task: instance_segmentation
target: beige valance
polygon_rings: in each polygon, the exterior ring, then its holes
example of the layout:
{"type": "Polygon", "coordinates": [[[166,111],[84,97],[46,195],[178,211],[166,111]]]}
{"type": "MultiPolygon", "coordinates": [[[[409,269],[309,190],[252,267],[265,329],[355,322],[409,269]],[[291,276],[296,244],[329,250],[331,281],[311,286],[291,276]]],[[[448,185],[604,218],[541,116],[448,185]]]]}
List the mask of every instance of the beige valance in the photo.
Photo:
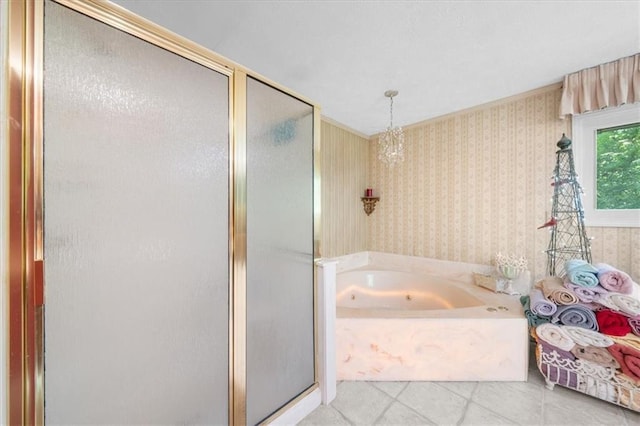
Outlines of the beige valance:
{"type": "Polygon", "coordinates": [[[566,75],[564,81],[560,109],[560,117],[564,118],[568,113],[572,115],[630,103],[640,102],[640,53],[631,56],[566,75]]]}

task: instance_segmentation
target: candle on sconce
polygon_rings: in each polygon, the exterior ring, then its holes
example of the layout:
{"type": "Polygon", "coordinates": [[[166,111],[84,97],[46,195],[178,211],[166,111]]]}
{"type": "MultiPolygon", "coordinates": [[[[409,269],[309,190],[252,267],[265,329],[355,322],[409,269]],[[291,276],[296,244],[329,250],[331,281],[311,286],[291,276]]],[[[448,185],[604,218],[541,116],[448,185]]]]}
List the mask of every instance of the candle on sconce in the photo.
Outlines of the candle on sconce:
{"type": "Polygon", "coordinates": [[[373,189],[371,188],[367,188],[365,191],[365,197],[373,197],[373,189]]]}

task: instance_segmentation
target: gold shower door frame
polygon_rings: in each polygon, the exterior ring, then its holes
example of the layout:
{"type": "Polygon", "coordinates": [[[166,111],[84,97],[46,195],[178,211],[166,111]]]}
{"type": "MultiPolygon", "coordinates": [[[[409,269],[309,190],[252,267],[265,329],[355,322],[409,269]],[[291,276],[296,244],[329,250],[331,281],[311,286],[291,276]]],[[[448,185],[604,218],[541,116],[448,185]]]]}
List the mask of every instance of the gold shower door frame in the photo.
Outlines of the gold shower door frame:
{"type": "MultiPolygon", "coordinates": [[[[7,52],[9,65],[6,97],[9,122],[7,138],[9,205],[7,221],[8,270],[8,349],[7,420],[9,424],[44,424],[44,356],[43,207],[43,48],[44,0],[9,0],[8,9],[9,22],[7,52]]],[[[314,198],[314,258],[319,258],[320,212],[320,177],[319,173],[320,123],[320,108],[305,98],[225,58],[127,11],[119,6],[100,0],[51,0],[229,77],[229,130],[230,134],[229,185],[229,424],[246,424],[246,128],[246,80],[248,75],[313,106],[314,198]]],[[[315,350],[314,384],[268,418],[267,423],[318,388],[317,366],[318,354],[315,350]]],[[[316,315],[314,311],[314,342],[317,349],[316,315]]],[[[314,276],[314,295],[317,284],[314,276]]]]}

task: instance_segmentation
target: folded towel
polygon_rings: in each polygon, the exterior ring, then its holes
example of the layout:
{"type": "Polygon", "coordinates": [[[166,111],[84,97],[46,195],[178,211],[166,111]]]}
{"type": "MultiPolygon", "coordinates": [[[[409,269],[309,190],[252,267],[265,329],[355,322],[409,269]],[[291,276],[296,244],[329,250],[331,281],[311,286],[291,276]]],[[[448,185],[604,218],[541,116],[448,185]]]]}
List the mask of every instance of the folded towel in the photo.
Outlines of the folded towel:
{"type": "Polygon", "coordinates": [[[586,307],[595,312],[600,311],[598,310],[606,309],[606,307],[597,303],[593,302],[595,303],[579,303],[582,305],[586,307]]]}
{"type": "Polygon", "coordinates": [[[575,345],[571,350],[571,352],[576,358],[592,362],[605,367],[610,367],[616,369],[620,367],[619,363],[613,355],[606,348],[590,346],[575,345]]]}
{"type": "Polygon", "coordinates": [[[601,305],[601,309],[606,308],[610,309],[614,311],[620,311],[619,307],[616,305],[615,301],[610,298],[617,293],[605,292],[607,293],[602,293],[598,294],[596,298],[595,303],[601,305]]]}
{"type": "Polygon", "coordinates": [[[640,300],[628,295],[616,293],[610,293],[607,299],[614,303],[620,312],[630,317],[635,317],[640,315],[640,300]]]}
{"type": "Polygon", "coordinates": [[[580,327],[572,326],[563,326],[562,329],[575,343],[583,346],[606,347],[613,345],[614,341],[609,337],[595,331],[580,327]]]}
{"type": "Polygon", "coordinates": [[[604,288],[613,292],[625,294],[631,294],[633,291],[633,281],[629,275],[605,263],[598,263],[593,266],[598,270],[598,275],[597,275],[600,285],[604,288]]]}
{"type": "Polygon", "coordinates": [[[638,316],[634,317],[628,318],[629,324],[631,328],[633,333],[637,336],[640,336],[640,316],[638,316]]]}
{"type": "Polygon", "coordinates": [[[550,317],[546,316],[540,316],[533,312],[530,306],[530,295],[525,295],[520,297],[520,301],[523,306],[524,313],[530,327],[536,327],[541,324],[545,323],[550,322],[550,317]]]}
{"type": "Polygon", "coordinates": [[[608,290],[599,285],[591,287],[586,287],[581,285],[575,284],[570,281],[566,278],[563,283],[566,288],[574,293],[578,298],[582,302],[587,303],[591,303],[597,301],[598,297],[602,294],[607,294],[608,290]]]}
{"type": "Polygon", "coordinates": [[[575,346],[575,342],[562,330],[562,328],[554,324],[548,323],[539,325],[535,329],[535,333],[538,338],[550,345],[565,351],[570,351],[575,346]]]}
{"type": "Polygon", "coordinates": [[[579,304],[573,304],[575,305],[559,306],[557,312],[551,317],[551,322],[555,324],[559,323],[563,325],[569,325],[581,327],[592,330],[598,331],[598,326],[594,311],[583,305],[579,304]]]}
{"type": "Polygon", "coordinates": [[[634,348],[617,343],[607,348],[607,349],[620,365],[621,371],[637,385],[640,384],[640,351],[634,348]]]}
{"type": "Polygon", "coordinates": [[[636,349],[640,351],[640,337],[637,336],[631,333],[624,336],[611,336],[611,339],[616,343],[622,344],[636,349]]]}
{"type": "Polygon", "coordinates": [[[530,305],[532,312],[536,314],[536,315],[548,317],[555,313],[557,309],[556,304],[546,299],[542,291],[538,288],[532,288],[529,294],[530,298],[530,305]]]}
{"type": "Polygon", "coordinates": [[[603,309],[595,313],[600,333],[615,336],[625,336],[632,331],[627,317],[616,312],[607,309],[603,309]]]}
{"type": "Polygon", "coordinates": [[[547,277],[539,281],[536,285],[547,299],[553,302],[557,305],[571,305],[579,302],[577,296],[564,286],[561,278],[552,276],[553,277],[547,277]]]}
{"type": "Polygon", "coordinates": [[[599,271],[593,266],[584,260],[578,259],[567,260],[565,267],[566,274],[570,282],[587,287],[595,287],[599,282],[596,274],[599,271]]]}

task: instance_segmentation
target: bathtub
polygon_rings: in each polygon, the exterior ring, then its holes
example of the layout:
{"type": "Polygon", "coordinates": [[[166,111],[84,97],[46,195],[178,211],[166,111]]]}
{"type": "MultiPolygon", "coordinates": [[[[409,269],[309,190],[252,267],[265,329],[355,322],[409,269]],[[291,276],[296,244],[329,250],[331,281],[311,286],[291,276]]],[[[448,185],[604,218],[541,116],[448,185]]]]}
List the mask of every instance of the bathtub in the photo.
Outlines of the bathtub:
{"type": "Polygon", "coordinates": [[[365,252],[337,258],[335,339],[337,380],[402,381],[527,381],[529,346],[528,327],[518,297],[495,293],[473,284],[473,272],[488,273],[492,267],[372,252],[365,252]]]}
{"type": "MultiPolygon", "coordinates": [[[[443,280],[433,276],[398,271],[376,270],[365,269],[341,273],[337,278],[336,305],[344,312],[349,309],[366,310],[370,314],[375,311],[404,310],[417,311],[446,310],[482,306],[486,303],[455,285],[444,285],[443,280]]],[[[420,311],[418,315],[423,316],[420,311]]]]}

